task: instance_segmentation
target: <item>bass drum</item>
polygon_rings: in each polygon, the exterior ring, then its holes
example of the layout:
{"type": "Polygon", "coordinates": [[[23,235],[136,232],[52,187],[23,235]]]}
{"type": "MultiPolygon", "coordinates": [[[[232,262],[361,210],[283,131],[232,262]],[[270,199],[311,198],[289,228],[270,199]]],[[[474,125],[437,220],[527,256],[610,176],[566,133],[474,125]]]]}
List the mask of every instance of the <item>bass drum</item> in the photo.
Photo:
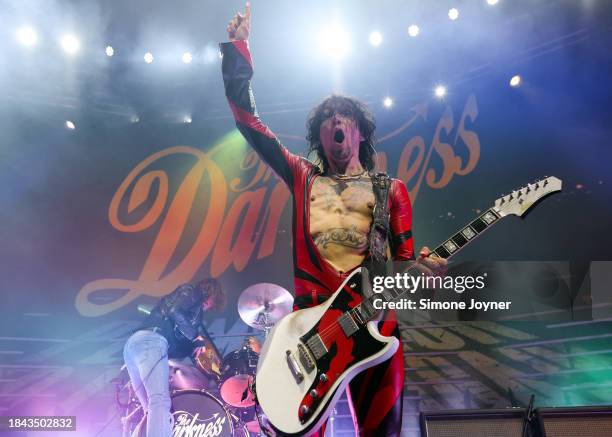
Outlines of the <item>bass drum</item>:
{"type": "Polygon", "coordinates": [[[253,406],[256,403],[252,393],[249,389],[249,385],[252,381],[256,372],[259,355],[252,350],[248,345],[241,348],[241,349],[231,352],[224,357],[223,363],[221,383],[219,389],[221,397],[226,403],[234,407],[244,408],[253,406]]]}
{"type": "MultiPolygon", "coordinates": [[[[234,410],[234,414],[239,417],[240,421],[248,431],[252,435],[260,435],[262,432],[257,415],[256,406],[254,406],[247,408],[241,408],[234,410]]],[[[262,420],[265,425],[265,416],[262,414],[260,414],[262,420]]]]}
{"type": "Polygon", "coordinates": [[[237,424],[234,431],[234,437],[254,437],[260,435],[258,434],[254,434],[249,432],[248,427],[244,425],[237,424]]]}
{"type": "Polygon", "coordinates": [[[232,417],[223,404],[211,394],[205,391],[197,390],[180,390],[174,392],[171,398],[172,402],[171,411],[174,419],[173,436],[176,437],[195,436],[218,437],[231,437],[235,435],[234,426],[232,417]]]}

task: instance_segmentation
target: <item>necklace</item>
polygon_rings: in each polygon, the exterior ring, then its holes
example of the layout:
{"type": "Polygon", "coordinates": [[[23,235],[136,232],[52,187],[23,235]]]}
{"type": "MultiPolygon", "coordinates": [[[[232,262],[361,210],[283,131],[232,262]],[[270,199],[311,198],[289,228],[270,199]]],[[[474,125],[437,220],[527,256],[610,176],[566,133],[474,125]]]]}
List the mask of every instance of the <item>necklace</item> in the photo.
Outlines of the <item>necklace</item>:
{"type": "Polygon", "coordinates": [[[354,175],[348,175],[341,173],[334,173],[329,176],[333,178],[335,178],[334,179],[346,181],[347,180],[355,180],[359,179],[368,174],[367,170],[362,171],[364,172],[354,175]]]}

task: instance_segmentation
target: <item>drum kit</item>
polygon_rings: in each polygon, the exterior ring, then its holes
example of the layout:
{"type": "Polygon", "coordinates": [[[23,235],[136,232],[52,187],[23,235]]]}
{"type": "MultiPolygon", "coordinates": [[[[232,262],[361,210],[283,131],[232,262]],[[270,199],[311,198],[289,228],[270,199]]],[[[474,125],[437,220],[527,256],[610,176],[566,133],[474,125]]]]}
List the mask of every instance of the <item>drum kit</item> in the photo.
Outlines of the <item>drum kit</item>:
{"type": "MultiPolygon", "coordinates": [[[[262,345],[255,334],[232,334],[243,338],[242,347],[226,354],[222,359],[212,340],[205,338],[205,346],[197,349],[192,358],[193,365],[181,363],[169,359],[169,372],[171,395],[171,412],[174,418],[173,436],[240,436],[248,437],[262,434],[261,421],[266,419],[257,413],[255,402],[250,386],[254,379],[262,345]]],[[[292,311],[293,297],[288,291],[277,285],[269,283],[259,283],[245,289],[241,294],[238,301],[238,312],[241,318],[249,327],[262,331],[265,336],[276,322],[292,311]]],[[[142,409],[130,384],[126,384],[121,386],[128,389],[127,402],[118,404],[126,412],[122,419],[124,437],[146,435],[142,409]]]]}

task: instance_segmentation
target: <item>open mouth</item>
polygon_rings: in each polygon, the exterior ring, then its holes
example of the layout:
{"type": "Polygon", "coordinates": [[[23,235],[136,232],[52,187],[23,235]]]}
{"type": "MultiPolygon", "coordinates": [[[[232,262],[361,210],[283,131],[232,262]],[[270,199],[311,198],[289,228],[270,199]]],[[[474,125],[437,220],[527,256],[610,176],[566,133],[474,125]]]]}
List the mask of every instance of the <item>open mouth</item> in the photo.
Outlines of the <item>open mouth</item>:
{"type": "Polygon", "coordinates": [[[334,136],[334,141],[337,143],[341,143],[344,141],[345,137],[344,132],[340,129],[339,129],[335,131],[334,136]]]}

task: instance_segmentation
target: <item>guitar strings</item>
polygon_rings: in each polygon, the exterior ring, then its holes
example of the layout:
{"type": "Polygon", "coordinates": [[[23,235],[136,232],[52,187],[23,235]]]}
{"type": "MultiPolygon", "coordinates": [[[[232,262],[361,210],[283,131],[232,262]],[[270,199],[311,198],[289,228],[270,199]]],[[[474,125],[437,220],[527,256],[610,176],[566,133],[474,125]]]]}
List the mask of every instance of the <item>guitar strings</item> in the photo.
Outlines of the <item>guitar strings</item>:
{"type": "MultiPolygon", "coordinates": [[[[318,334],[323,342],[324,339],[328,340],[334,337],[338,329],[342,329],[342,328],[338,321],[340,319],[338,318],[334,320],[333,325],[327,327],[322,330],[318,334]]],[[[353,317],[357,310],[361,305],[365,299],[365,297],[359,304],[342,314],[350,313],[351,317],[353,317]]],[[[414,273],[419,272],[415,265],[413,265],[405,270],[404,273],[414,273]]],[[[369,321],[366,321],[363,326],[365,327],[369,321]]]]}

